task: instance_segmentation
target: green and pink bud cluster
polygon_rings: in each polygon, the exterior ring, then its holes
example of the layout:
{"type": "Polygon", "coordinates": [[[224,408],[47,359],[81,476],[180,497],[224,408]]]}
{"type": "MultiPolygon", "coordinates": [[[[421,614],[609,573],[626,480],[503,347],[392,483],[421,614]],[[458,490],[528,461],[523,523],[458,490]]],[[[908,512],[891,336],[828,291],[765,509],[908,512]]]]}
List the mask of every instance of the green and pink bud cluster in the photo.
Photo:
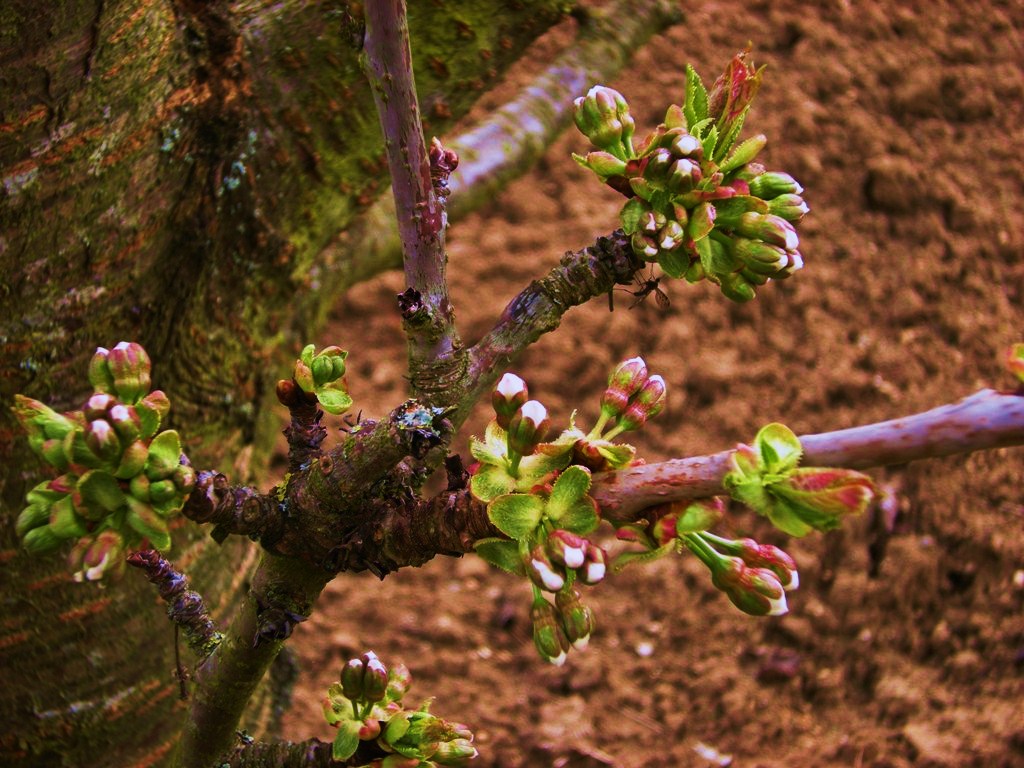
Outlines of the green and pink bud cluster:
{"type": "Polygon", "coordinates": [[[786,591],[797,589],[799,581],[795,562],[786,552],[772,545],[762,545],[750,539],[730,540],[705,532],[684,533],[681,540],[710,570],[714,586],[724,592],[735,606],[745,613],[757,616],[776,616],[787,613],[786,591]]]}
{"type": "MultiPolygon", "coordinates": [[[[709,94],[693,67],[688,67],[684,105],[670,105],[664,121],[628,155],[622,146],[573,158],[595,172],[603,182],[630,198],[621,211],[620,220],[638,258],[657,263],[669,277],[713,281],[733,301],[746,301],[754,297],[756,288],[772,279],[783,279],[804,266],[795,225],[808,211],[800,185],[788,174],[768,171],[754,160],[767,141],[761,134],[737,144],[739,132],[761,81],[762,70],[749,65],[744,52],[734,57],[709,94]]],[[[605,88],[614,95],[605,96],[605,102],[626,105],[622,95],[605,88]]]]}
{"type": "Polygon", "coordinates": [[[196,483],[196,475],[183,453],[177,431],[158,431],[171,406],[166,394],[158,390],[150,392],[150,361],[141,345],[122,341],[112,349],[98,348],[89,366],[89,378],[95,391],[78,411],[60,414],[38,401],[16,394],[14,411],[29,436],[30,447],[61,474],[54,480],[42,482],[26,494],[27,505],[17,519],[16,530],[27,550],[37,554],[55,549],[66,541],[76,541],[69,560],[77,580],[97,580],[106,573],[124,570],[121,555],[125,549],[149,546],[165,550],[171,545],[168,520],[179,512],[196,483]]]}
{"type": "Polygon", "coordinates": [[[553,593],[559,592],[567,585],[577,580],[589,586],[597,584],[605,577],[607,569],[607,553],[584,537],[563,529],[554,529],[541,542],[534,545],[524,559],[524,568],[531,581],[541,590],[553,593]]]}
{"type": "Polygon", "coordinates": [[[634,156],[632,141],[635,123],[629,112],[628,104],[622,95],[613,89],[598,85],[591,88],[585,96],[577,98],[574,103],[574,120],[578,129],[601,151],[601,159],[595,159],[595,163],[611,163],[614,169],[614,161],[623,163],[634,156]]]}
{"type": "Polygon", "coordinates": [[[537,591],[531,607],[531,617],[534,645],[540,656],[546,661],[556,666],[563,666],[571,649],[584,650],[588,647],[590,637],[595,625],[592,610],[582,602],[580,592],[573,587],[568,585],[556,593],[554,605],[537,591]]]}
{"type": "Polygon", "coordinates": [[[291,399],[291,390],[296,385],[307,398],[314,398],[323,410],[334,415],[340,415],[350,408],[353,402],[347,391],[345,379],[347,351],[335,346],[328,346],[316,354],[314,344],[308,344],[302,351],[293,368],[293,385],[285,379],[278,383],[279,399],[288,404],[291,399]]]}
{"type": "Polygon", "coordinates": [[[407,710],[401,701],[411,686],[412,678],[407,668],[400,664],[388,669],[371,650],[359,657],[349,660],[342,668],[339,682],[332,685],[323,703],[323,712],[328,724],[338,729],[332,748],[333,759],[340,762],[349,760],[356,752],[362,742],[371,742],[387,756],[374,759],[368,765],[384,768],[448,766],[464,766],[478,754],[473,744],[473,734],[467,726],[441,719],[429,712],[429,700],[415,710],[407,710]]]}

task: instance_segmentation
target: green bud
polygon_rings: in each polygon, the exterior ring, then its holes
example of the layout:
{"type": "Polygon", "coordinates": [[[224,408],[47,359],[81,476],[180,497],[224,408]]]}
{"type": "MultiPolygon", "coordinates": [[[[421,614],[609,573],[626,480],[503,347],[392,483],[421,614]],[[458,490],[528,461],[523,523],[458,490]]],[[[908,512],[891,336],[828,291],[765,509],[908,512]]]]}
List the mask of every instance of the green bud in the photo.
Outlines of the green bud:
{"type": "Polygon", "coordinates": [[[315,387],[321,387],[330,381],[334,371],[334,367],[330,358],[318,356],[313,359],[311,368],[315,387]]]}
{"type": "Polygon", "coordinates": [[[666,180],[674,159],[672,154],[668,149],[662,148],[654,150],[645,160],[643,172],[643,177],[650,182],[657,186],[663,186],[666,180]]]}
{"type": "Polygon", "coordinates": [[[411,686],[412,680],[411,674],[407,667],[403,664],[399,663],[392,666],[389,670],[387,696],[388,700],[394,702],[400,701],[411,686]]]}
{"type": "Polygon", "coordinates": [[[789,260],[785,250],[779,246],[771,245],[759,240],[737,237],[734,241],[734,254],[748,267],[756,273],[770,276],[789,265],[789,260]]]}
{"type": "Polygon", "coordinates": [[[311,367],[301,360],[296,360],[293,372],[293,378],[304,392],[311,393],[314,391],[316,385],[311,367]]]}
{"type": "Polygon", "coordinates": [[[781,195],[793,194],[798,195],[802,194],[803,188],[793,177],[788,174],[780,172],[765,172],[753,178],[748,181],[751,194],[766,200],[770,200],[781,195]]]}
{"type": "Polygon", "coordinates": [[[797,223],[802,220],[805,214],[809,212],[809,208],[803,198],[798,194],[783,194],[768,201],[770,214],[771,213],[793,223],[797,223]]]}
{"type": "Polygon", "coordinates": [[[699,160],[703,155],[703,150],[701,142],[695,137],[685,132],[684,132],[674,138],[669,146],[670,150],[675,157],[684,158],[690,158],[699,160]]]}
{"type": "Polygon", "coordinates": [[[780,247],[788,251],[795,251],[799,245],[799,238],[793,225],[781,217],[773,214],[764,215],[748,211],[740,216],[736,225],[736,231],[745,237],[763,241],[769,244],[780,247]]]}
{"type": "Polygon", "coordinates": [[[784,589],[773,572],[764,568],[749,568],[740,557],[723,557],[710,565],[712,572],[712,584],[726,594],[737,608],[746,613],[757,616],[776,616],[785,614],[788,610],[784,589]]]}
{"type": "Polygon", "coordinates": [[[660,249],[653,238],[638,231],[632,235],[631,244],[635,254],[639,257],[647,261],[655,261],[660,249]]]}
{"type": "Polygon", "coordinates": [[[63,539],[59,537],[50,529],[49,525],[43,525],[30,530],[23,536],[22,545],[30,554],[37,555],[51,551],[59,547],[62,543],[63,539]]]}
{"type": "Polygon", "coordinates": [[[601,177],[603,181],[613,176],[624,175],[626,172],[627,164],[607,151],[594,151],[587,154],[585,159],[587,166],[601,177]]]}
{"type": "Polygon", "coordinates": [[[531,608],[531,620],[533,628],[533,638],[536,649],[543,659],[556,666],[562,666],[565,662],[570,645],[561,624],[559,615],[555,608],[546,600],[541,598],[534,601],[531,608]]]}
{"type": "Polygon", "coordinates": [[[177,494],[177,490],[172,479],[168,479],[151,482],[149,488],[149,492],[150,500],[155,504],[161,504],[174,498],[177,494]]]}
{"type": "Polygon", "coordinates": [[[642,387],[648,376],[647,366],[642,358],[635,357],[622,362],[612,373],[609,378],[607,387],[602,397],[601,406],[602,416],[608,419],[616,419],[623,414],[632,396],[642,387]]]}
{"type": "Polygon", "coordinates": [[[145,466],[149,451],[148,446],[140,440],[136,440],[127,446],[123,451],[120,462],[114,473],[115,477],[124,480],[130,479],[141,473],[145,466]]]}
{"type": "Polygon", "coordinates": [[[511,451],[525,457],[533,453],[537,445],[541,443],[546,435],[550,422],[545,408],[539,401],[531,400],[522,405],[510,421],[508,432],[508,444],[511,451]]]}
{"type": "Polygon", "coordinates": [[[710,233],[714,226],[716,215],[716,208],[709,202],[703,202],[693,209],[690,215],[687,227],[688,234],[694,241],[699,240],[706,236],[710,233]]]}
{"type": "Polygon", "coordinates": [[[664,406],[666,395],[666,387],[663,377],[659,375],[649,377],[638,392],[631,399],[625,411],[617,423],[623,432],[637,429],[649,419],[661,412],[664,406]]]}
{"type": "Polygon", "coordinates": [[[93,387],[95,392],[104,393],[114,393],[114,380],[107,363],[107,358],[109,353],[108,349],[99,346],[90,361],[88,369],[88,378],[93,387]]]}
{"type": "Polygon", "coordinates": [[[674,194],[681,195],[692,191],[702,177],[700,165],[692,160],[684,158],[675,161],[669,170],[668,177],[666,184],[668,190],[674,194]]]}
{"type": "Polygon", "coordinates": [[[132,496],[139,501],[148,503],[151,499],[150,492],[151,483],[149,479],[145,474],[140,472],[140,473],[132,477],[129,484],[129,491],[132,496]]]}
{"type": "Polygon", "coordinates": [[[55,502],[51,507],[48,528],[54,535],[63,540],[84,536],[87,532],[85,525],[86,521],[75,512],[71,497],[67,496],[55,502]]]}
{"type": "Polygon", "coordinates": [[[142,346],[134,342],[125,342],[121,341],[107,353],[107,366],[113,378],[113,388],[116,395],[125,403],[134,404],[149,392],[151,384],[150,374],[151,364],[148,356],[142,346]]]}
{"type": "Polygon", "coordinates": [[[173,481],[177,491],[183,495],[188,495],[194,489],[197,477],[194,469],[190,466],[180,464],[174,469],[173,481]]]}
{"type": "Polygon", "coordinates": [[[36,503],[31,504],[21,511],[16,521],[16,525],[15,530],[18,537],[24,537],[26,533],[34,529],[48,524],[50,515],[50,503],[36,503]]]}
{"type": "Polygon", "coordinates": [[[625,161],[633,157],[632,138],[635,126],[633,119],[630,115],[628,105],[623,96],[615,90],[602,86],[593,86],[585,97],[579,97],[574,102],[574,120],[579,130],[590,139],[592,143],[600,149],[607,151],[619,159],[625,161]]]}
{"type": "Polygon", "coordinates": [[[384,699],[387,691],[388,683],[388,670],[374,653],[370,652],[361,657],[364,662],[363,689],[363,699],[368,702],[374,703],[384,699]]]}
{"type": "Polygon", "coordinates": [[[659,239],[658,244],[661,250],[666,251],[670,251],[679,247],[683,242],[686,236],[683,226],[678,222],[673,220],[668,222],[659,233],[658,237],[659,239]]]}
{"type": "Polygon", "coordinates": [[[556,596],[556,604],[566,636],[571,645],[578,650],[585,650],[594,627],[593,612],[581,602],[578,590],[571,588],[559,592],[556,596]]]}
{"type": "Polygon", "coordinates": [[[22,427],[31,437],[36,436],[40,437],[39,446],[47,439],[64,439],[68,433],[73,432],[77,424],[69,417],[58,413],[41,402],[16,393],[14,397],[15,403],[13,410],[22,427]]]}
{"type": "Polygon", "coordinates": [[[104,419],[97,419],[90,422],[86,427],[84,434],[86,444],[94,456],[104,462],[112,462],[119,459],[122,450],[119,438],[110,423],[104,419]]]}
{"type": "Polygon", "coordinates": [[[461,738],[439,743],[437,750],[430,759],[438,765],[456,768],[462,768],[479,755],[478,750],[474,747],[469,739],[461,738]]]}
{"type": "Polygon", "coordinates": [[[350,701],[360,701],[363,697],[363,678],[365,667],[364,663],[361,659],[357,658],[348,661],[343,667],[340,675],[343,693],[350,701]]]}

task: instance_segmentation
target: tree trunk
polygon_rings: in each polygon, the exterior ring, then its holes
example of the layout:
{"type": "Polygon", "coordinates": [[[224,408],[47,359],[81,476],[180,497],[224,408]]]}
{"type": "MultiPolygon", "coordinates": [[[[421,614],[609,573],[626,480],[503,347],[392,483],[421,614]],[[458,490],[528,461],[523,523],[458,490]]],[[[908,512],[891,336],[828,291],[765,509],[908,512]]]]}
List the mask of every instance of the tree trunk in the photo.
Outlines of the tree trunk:
{"type": "MultiPolygon", "coordinates": [[[[198,467],[223,469],[239,482],[248,481],[278,424],[266,406],[283,359],[305,339],[342,289],[345,271],[316,257],[389,184],[376,114],[358,63],[361,15],[358,3],[189,0],[75,0],[59,3],[9,0],[0,9],[0,358],[0,555],[4,615],[0,637],[0,664],[7,673],[1,703],[0,763],[12,766],[146,766],[159,764],[177,739],[184,709],[174,675],[174,636],[152,587],[135,573],[110,586],[72,584],[62,557],[29,558],[20,551],[12,527],[26,490],[46,476],[8,412],[14,393],[26,393],[62,410],[78,407],[87,393],[86,366],[95,348],[133,339],[144,344],[154,360],[154,384],[172,397],[171,422],[187,437],[186,451],[198,467]]],[[[411,20],[417,82],[428,130],[439,134],[466,110],[531,41],[559,18],[557,0],[479,3],[465,1],[412,3],[411,20]]],[[[220,619],[229,613],[255,552],[237,541],[217,547],[190,523],[177,531],[173,560],[187,571],[220,619]]]]}

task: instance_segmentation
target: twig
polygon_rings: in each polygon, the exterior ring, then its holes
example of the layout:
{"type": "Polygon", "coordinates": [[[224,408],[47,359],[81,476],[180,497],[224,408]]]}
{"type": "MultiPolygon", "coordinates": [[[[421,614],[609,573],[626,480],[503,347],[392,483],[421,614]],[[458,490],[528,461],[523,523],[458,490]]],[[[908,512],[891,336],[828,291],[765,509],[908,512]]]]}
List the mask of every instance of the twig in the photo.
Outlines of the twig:
{"type": "MultiPolygon", "coordinates": [[[[149,549],[131,553],[127,559],[128,564],[143,570],[150,582],[157,586],[160,596],[167,604],[167,613],[176,628],[181,628],[191,649],[202,657],[208,656],[217,646],[221,639],[200,595],[191,589],[187,577],[174,569],[172,565],[155,550],[149,549]]],[[[176,643],[175,652],[180,677],[181,666],[176,643]]]]}
{"type": "Polygon", "coordinates": [[[473,403],[496,379],[500,371],[498,367],[506,364],[543,335],[557,328],[564,313],[571,308],[612,290],[615,284],[629,284],[642,265],[633,252],[627,237],[619,230],[606,237],[599,238],[594,245],[575,253],[567,252],[558,266],[542,279],[534,281],[508,304],[495,326],[470,351],[469,396],[462,401],[473,403]]]}
{"type": "Polygon", "coordinates": [[[370,82],[385,138],[400,240],[403,248],[408,307],[402,307],[409,342],[410,378],[414,394],[427,402],[448,404],[452,381],[460,376],[464,360],[449,298],[445,272],[446,258],[444,242],[445,215],[443,201],[432,185],[430,162],[424,138],[414,81],[405,4],[404,0],[370,0],[366,7],[366,32],[362,62],[365,73],[370,82]]]}
{"type": "Polygon", "coordinates": [[[278,383],[276,391],[278,401],[288,408],[291,417],[289,425],[284,431],[288,443],[289,471],[293,473],[308,465],[320,455],[320,447],[328,432],[320,423],[325,413],[319,408],[315,395],[304,392],[295,380],[282,379],[278,383]]]}

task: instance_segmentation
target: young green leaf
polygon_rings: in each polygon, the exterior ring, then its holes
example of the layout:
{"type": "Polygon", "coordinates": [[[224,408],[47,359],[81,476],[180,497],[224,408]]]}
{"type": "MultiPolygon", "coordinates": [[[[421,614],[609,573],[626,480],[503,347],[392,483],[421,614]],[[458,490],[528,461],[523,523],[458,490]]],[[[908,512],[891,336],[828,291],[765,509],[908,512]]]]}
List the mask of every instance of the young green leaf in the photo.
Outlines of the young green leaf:
{"type": "Polygon", "coordinates": [[[544,508],[544,501],[538,497],[528,494],[507,494],[496,498],[488,505],[488,517],[495,526],[509,537],[517,540],[528,539],[532,534],[540,522],[544,508]]]}
{"type": "Polygon", "coordinates": [[[499,538],[486,538],[476,542],[474,548],[477,555],[490,564],[507,572],[520,576],[526,575],[519,549],[517,542],[499,538]]]}
{"type": "Polygon", "coordinates": [[[582,466],[574,465],[565,469],[555,482],[549,499],[545,508],[545,512],[550,519],[556,522],[588,492],[591,482],[591,472],[582,466]]]}

